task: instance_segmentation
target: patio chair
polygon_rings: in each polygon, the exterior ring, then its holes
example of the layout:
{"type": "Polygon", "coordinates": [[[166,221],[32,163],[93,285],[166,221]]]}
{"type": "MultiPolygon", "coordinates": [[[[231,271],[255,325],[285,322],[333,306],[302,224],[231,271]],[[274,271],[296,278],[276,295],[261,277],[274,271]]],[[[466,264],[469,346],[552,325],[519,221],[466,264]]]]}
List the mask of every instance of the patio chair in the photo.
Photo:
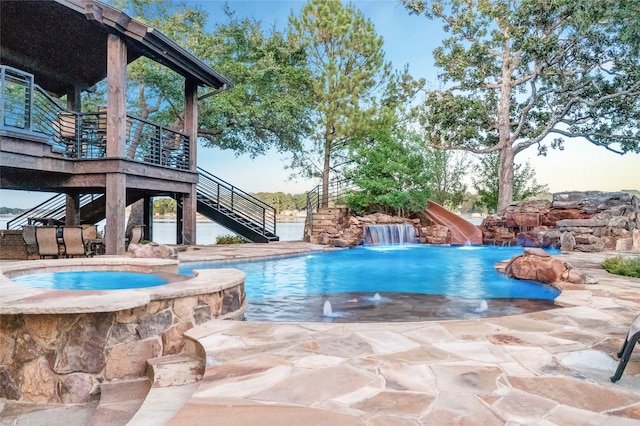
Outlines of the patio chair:
{"type": "Polygon", "coordinates": [[[64,248],[64,253],[66,257],[79,256],[93,256],[93,251],[88,250],[83,239],[83,230],[81,226],[62,226],[62,233],[64,248]]]}
{"type": "Polygon", "coordinates": [[[610,379],[614,383],[620,379],[628,362],[635,345],[640,339],[640,315],[636,316],[631,325],[622,348],[617,354],[620,359],[616,372],[610,379]]]}
{"type": "Polygon", "coordinates": [[[47,256],[51,256],[55,258],[58,258],[60,254],[60,249],[58,243],[57,230],[57,226],[37,226],[35,229],[35,234],[38,254],[42,260],[47,256]]]}

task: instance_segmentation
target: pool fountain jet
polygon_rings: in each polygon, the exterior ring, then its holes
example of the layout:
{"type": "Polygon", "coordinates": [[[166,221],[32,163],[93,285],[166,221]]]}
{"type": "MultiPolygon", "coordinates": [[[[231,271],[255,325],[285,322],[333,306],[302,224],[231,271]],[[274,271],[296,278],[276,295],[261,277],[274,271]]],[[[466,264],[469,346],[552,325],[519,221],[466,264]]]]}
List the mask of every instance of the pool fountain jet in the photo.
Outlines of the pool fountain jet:
{"type": "Polygon", "coordinates": [[[392,245],[415,244],[417,240],[415,229],[412,224],[378,224],[374,225],[366,225],[364,228],[364,245],[392,245]]]}
{"type": "Polygon", "coordinates": [[[329,317],[333,315],[331,303],[328,300],[324,302],[323,312],[323,316],[325,317],[329,317]]]}
{"type": "Polygon", "coordinates": [[[482,313],[487,311],[488,309],[488,305],[487,301],[483,299],[478,306],[474,310],[475,313],[482,313]]]}

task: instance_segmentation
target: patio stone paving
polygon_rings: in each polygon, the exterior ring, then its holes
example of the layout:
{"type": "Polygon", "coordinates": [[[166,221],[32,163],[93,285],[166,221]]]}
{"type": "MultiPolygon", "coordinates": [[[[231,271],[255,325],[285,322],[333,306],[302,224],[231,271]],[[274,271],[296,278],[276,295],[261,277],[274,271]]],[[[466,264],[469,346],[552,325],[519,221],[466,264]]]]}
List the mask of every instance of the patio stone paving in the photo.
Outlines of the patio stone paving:
{"type": "MultiPolygon", "coordinates": [[[[640,350],[636,348],[621,380],[614,384],[609,379],[618,364],[615,354],[620,348],[631,321],[640,311],[640,280],[609,275],[598,266],[608,253],[572,253],[558,255],[577,268],[583,269],[600,281],[596,285],[567,286],[558,300],[562,308],[505,317],[433,322],[392,323],[256,323],[245,321],[213,321],[189,330],[188,334],[199,341],[206,353],[207,365],[203,380],[189,389],[172,388],[178,401],[169,409],[160,409],[171,388],[152,389],[131,424],[208,425],[441,425],[640,425],[640,350]]],[[[286,255],[320,249],[312,245],[290,242],[190,249],[180,253],[181,261],[190,261],[286,255]]],[[[87,408],[78,408],[78,416],[88,417],[87,408]]]]}

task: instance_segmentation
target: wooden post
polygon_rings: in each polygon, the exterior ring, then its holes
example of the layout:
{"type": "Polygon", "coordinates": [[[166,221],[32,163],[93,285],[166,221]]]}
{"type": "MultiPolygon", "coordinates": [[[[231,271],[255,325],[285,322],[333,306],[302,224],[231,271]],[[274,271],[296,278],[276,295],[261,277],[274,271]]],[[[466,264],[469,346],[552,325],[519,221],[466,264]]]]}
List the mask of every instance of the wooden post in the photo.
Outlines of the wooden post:
{"type": "MultiPolygon", "coordinates": [[[[125,158],[126,111],[126,80],[127,52],[125,42],[114,34],[109,34],[107,42],[107,118],[106,141],[108,158],[125,158]]],[[[107,231],[105,236],[106,254],[111,255],[121,255],[125,253],[125,231],[126,227],[125,218],[126,196],[126,174],[117,172],[106,174],[106,223],[107,231]]]]}
{"type": "Polygon", "coordinates": [[[178,194],[176,197],[176,244],[184,244],[184,238],[183,240],[184,230],[184,211],[182,207],[185,198],[183,194],[178,194]]]}
{"type": "Polygon", "coordinates": [[[143,239],[149,241],[153,241],[153,198],[148,196],[144,196],[143,215],[143,224],[145,225],[144,230],[143,239]]]}
{"type": "Polygon", "coordinates": [[[109,34],[107,44],[107,127],[106,132],[107,158],[125,158],[126,154],[125,150],[126,130],[126,78],[127,54],[125,42],[115,35],[109,34]]]}
{"type": "Polygon", "coordinates": [[[108,173],[106,177],[106,223],[105,244],[106,254],[111,255],[123,255],[125,252],[125,236],[126,224],[125,220],[126,194],[126,175],[121,173],[108,173]]]}
{"type": "MultiPolygon", "coordinates": [[[[80,225],[80,197],[78,193],[72,193],[74,194],[67,193],[66,196],[65,221],[65,225],[80,225]]],[[[77,86],[76,86],[66,94],[67,98],[67,109],[71,111],[81,111],[81,92],[77,86]]],[[[77,122],[76,127],[77,129],[77,122]]]]}
{"type": "MultiPolygon", "coordinates": [[[[198,121],[197,88],[197,84],[191,79],[187,78],[185,81],[185,89],[184,93],[185,99],[185,109],[184,114],[185,118],[184,131],[189,137],[189,169],[193,172],[197,172],[197,143],[198,121]]],[[[182,197],[183,221],[183,229],[184,237],[182,243],[187,244],[196,244],[196,216],[197,210],[196,183],[190,186],[190,191],[182,197]]]]}
{"type": "Polygon", "coordinates": [[[75,193],[71,194],[67,193],[66,195],[65,218],[65,225],[80,225],[80,198],[79,194],[75,193]]]}

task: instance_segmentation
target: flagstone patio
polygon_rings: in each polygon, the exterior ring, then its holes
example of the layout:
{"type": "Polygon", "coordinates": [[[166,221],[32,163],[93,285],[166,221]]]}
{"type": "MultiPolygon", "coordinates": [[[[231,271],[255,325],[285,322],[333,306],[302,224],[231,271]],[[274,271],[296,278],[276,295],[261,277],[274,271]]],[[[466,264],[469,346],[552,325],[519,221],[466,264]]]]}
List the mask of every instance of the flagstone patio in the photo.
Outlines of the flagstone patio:
{"type": "MultiPolygon", "coordinates": [[[[607,253],[571,253],[558,256],[599,279],[598,285],[566,285],[558,301],[562,308],[514,316],[458,321],[341,324],[323,323],[259,323],[231,321],[212,321],[187,332],[205,349],[207,365],[202,381],[190,385],[151,389],[142,403],[139,395],[147,390],[129,390],[95,408],[90,416],[88,407],[51,407],[59,424],[102,424],[110,419],[119,424],[142,425],[248,425],[456,425],[531,424],[552,425],[640,425],[640,351],[636,348],[621,380],[614,384],[609,379],[618,364],[614,354],[619,350],[632,319],[640,312],[640,280],[611,275],[598,267],[607,253]]],[[[280,256],[319,249],[303,243],[274,243],[266,245],[214,246],[181,252],[181,261],[280,256]]],[[[10,404],[2,405],[1,424],[37,424],[48,417],[44,411],[33,412],[10,404]]]]}

